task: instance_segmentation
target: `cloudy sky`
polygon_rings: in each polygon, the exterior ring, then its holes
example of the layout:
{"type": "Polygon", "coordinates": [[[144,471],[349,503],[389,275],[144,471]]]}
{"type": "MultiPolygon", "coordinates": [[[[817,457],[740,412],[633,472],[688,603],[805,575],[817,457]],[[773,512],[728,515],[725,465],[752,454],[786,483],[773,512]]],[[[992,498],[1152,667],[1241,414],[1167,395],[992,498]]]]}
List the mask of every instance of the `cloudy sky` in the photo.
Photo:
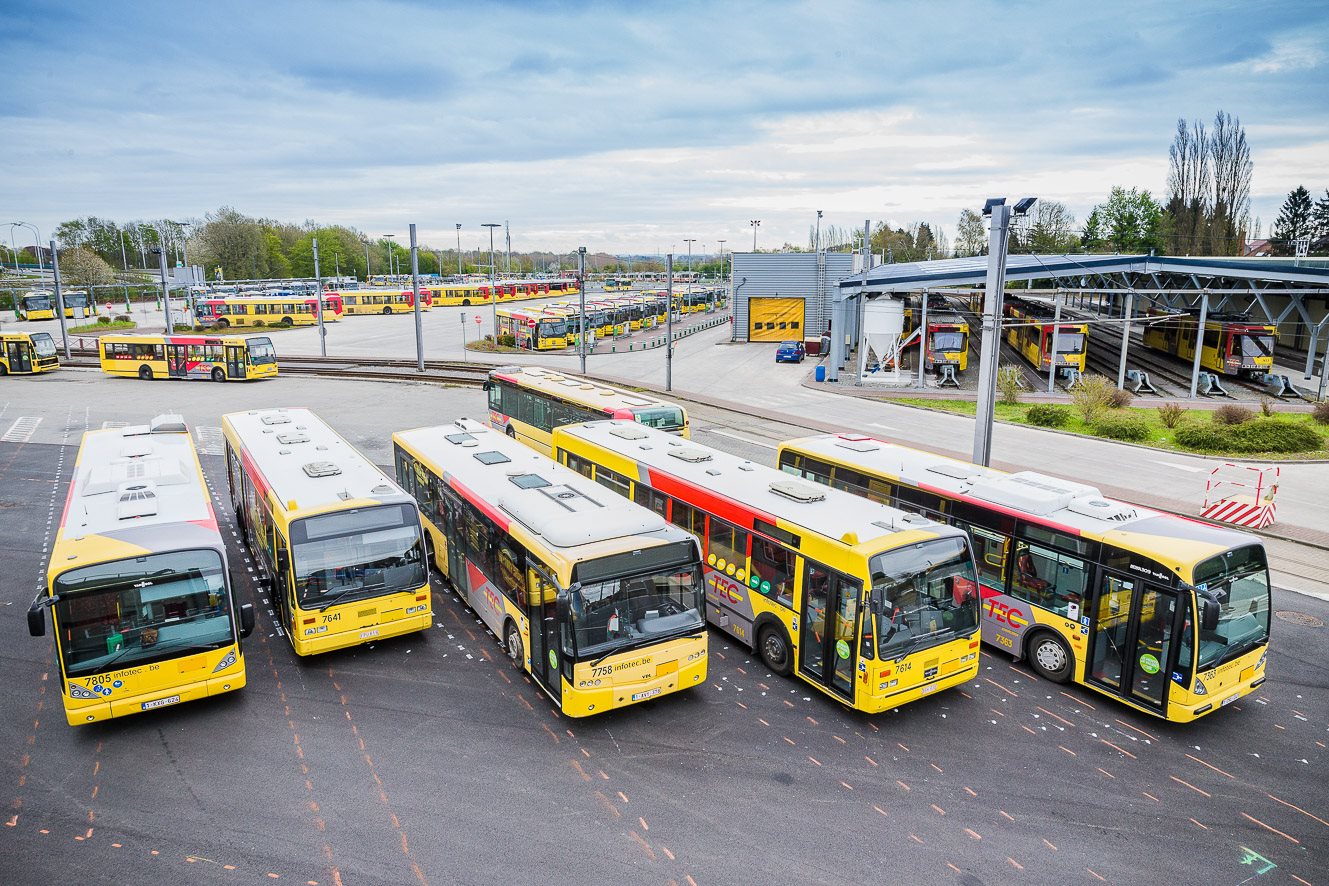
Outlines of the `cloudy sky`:
{"type": "Polygon", "coordinates": [[[5,3],[0,29],[5,85],[0,103],[0,218],[36,222],[47,235],[63,219],[90,214],[120,219],[197,217],[226,204],[253,216],[350,224],[370,234],[404,234],[415,221],[425,241],[447,246],[461,222],[464,248],[480,243],[482,222],[511,220],[514,249],[587,247],[617,252],[687,251],[684,238],[695,237],[697,251],[751,247],[753,218],[762,247],[805,242],[818,208],[830,225],[926,220],[952,231],[958,213],[992,195],[1034,195],[1065,201],[1080,219],[1117,184],[1164,191],[1168,148],[1178,117],[1208,119],[1220,108],[1241,118],[1254,152],[1254,212],[1268,231],[1285,193],[1301,183],[1320,195],[1329,184],[1329,3],[1229,3],[847,2],[471,3],[5,3]]]}

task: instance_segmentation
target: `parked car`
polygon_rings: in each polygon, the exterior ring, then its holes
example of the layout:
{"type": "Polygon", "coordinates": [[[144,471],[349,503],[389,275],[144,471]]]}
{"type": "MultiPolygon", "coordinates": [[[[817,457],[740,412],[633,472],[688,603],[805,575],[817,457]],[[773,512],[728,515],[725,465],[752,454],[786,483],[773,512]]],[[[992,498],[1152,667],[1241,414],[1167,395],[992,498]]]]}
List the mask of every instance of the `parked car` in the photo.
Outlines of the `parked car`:
{"type": "Polygon", "coordinates": [[[776,353],[776,362],[790,362],[801,363],[805,357],[805,344],[801,341],[783,341],[778,347],[776,353]]]}

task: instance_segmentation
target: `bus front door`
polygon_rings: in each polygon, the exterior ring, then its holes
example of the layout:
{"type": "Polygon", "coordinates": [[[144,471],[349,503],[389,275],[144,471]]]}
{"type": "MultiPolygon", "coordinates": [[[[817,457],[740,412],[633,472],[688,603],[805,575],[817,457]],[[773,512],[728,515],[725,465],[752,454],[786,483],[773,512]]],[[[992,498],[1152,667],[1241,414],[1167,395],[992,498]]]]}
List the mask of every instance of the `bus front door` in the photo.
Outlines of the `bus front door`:
{"type": "Polygon", "coordinates": [[[530,672],[553,697],[561,702],[561,673],[562,667],[557,614],[556,585],[538,569],[528,567],[528,603],[530,672]]]}
{"type": "Polygon", "coordinates": [[[858,646],[856,640],[860,586],[846,578],[808,561],[804,579],[804,609],[802,619],[799,658],[799,670],[803,676],[852,702],[855,688],[855,663],[858,646]]]}
{"type": "Polygon", "coordinates": [[[27,342],[21,341],[11,341],[6,343],[7,356],[11,373],[26,373],[32,371],[32,362],[31,349],[27,342]]]}
{"type": "Polygon", "coordinates": [[[166,350],[168,373],[169,378],[186,378],[188,373],[187,366],[187,345],[166,344],[166,350]]]}
{"type": "Polygon", "coordinates": [[[1104,570],[1090,616],[1089,659],[1086,680],[1124,699],[1161,711],[1166,701],[1179,605],[1175,591],[1132,577],[1104,570]]]}
{"type": "Polygon", "coordinates": [[[246,375],[245,348],[239,346],[227,345],[225,350],[226,370],[227,377],[231,379],[244,379],[246,375]]]}

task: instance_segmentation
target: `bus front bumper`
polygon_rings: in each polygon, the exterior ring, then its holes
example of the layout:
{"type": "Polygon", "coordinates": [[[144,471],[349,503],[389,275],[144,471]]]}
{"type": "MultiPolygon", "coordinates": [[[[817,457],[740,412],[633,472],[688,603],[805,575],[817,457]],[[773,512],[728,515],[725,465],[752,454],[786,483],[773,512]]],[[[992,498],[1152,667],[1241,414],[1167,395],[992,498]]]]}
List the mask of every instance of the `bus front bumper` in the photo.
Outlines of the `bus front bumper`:
{"type": "Polygon", "coordinates": [[[874,694],[860,694],[857,707],[868,713],[880,713],[960,685],[976,677],[978,672],[978,657],[976,651],[969,660],[954,662],[959,667],[920,683],[902,688],[890,686],[890,681],[878,685],[874,694]]]}
{"type": "Polygon", "coordinates": [[[586,717],[668,695],[704,683],[707,672],[707,658],[703,656],[695,662],[668,672],[659,672],[651,680],[627,682],[601,687],[573,687],[564,682],[562,705],[563,713],[573,717],[586,717]]]}
{"type": "Polygon", "coordinates": [[[120,698],[110,696],[108,701],[93,702],[85,706],[73,707],[76,703],[66,699],[66,717],[69,725],[77,726],[176,705],[240,689],[246,685],[246,674],[242,667],[235,673],[195,682],[165,690],[146,692],[120,698]]]}
{"type": "Polygon", "coordinates": [[[295,651],[302,657],[373,642],[414,632],[427,630],[432,624],[432,610],[414,614],[383,624],[361,626],[354,629],[335,632],[327,632],[294,637],[295,651]]]}

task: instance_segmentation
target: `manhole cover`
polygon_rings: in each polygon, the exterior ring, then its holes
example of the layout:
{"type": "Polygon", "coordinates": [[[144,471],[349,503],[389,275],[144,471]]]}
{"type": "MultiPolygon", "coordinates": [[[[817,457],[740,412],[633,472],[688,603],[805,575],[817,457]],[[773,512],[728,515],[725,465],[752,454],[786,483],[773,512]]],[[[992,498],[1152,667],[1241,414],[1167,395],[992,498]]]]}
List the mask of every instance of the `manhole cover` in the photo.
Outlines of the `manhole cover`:
{"type": "Polygon", "coordinates": [[[1306,613],[1291,611],[1276,611],[1275,614],[1278,619],[1290,623],[1303,626],[1318,627],[1324,627],[1324,621],[1319,618],[1306,613]]]}

